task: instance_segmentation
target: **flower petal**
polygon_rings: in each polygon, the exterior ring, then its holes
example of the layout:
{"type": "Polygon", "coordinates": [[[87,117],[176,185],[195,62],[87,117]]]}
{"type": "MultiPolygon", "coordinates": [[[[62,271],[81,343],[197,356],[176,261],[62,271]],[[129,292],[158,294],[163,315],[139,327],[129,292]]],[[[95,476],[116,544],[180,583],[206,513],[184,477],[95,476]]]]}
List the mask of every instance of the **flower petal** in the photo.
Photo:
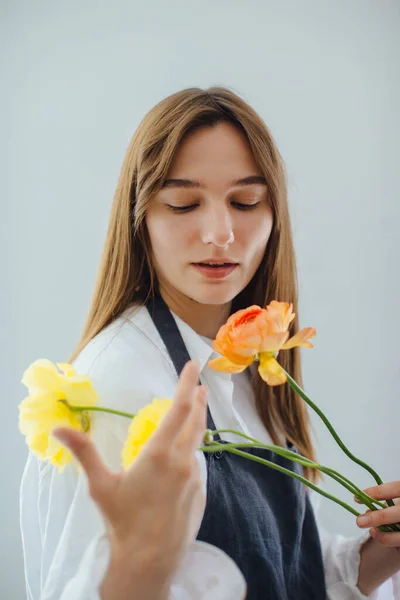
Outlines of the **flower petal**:
{"type": "Polygon", "coordinates": [[[293,312],[293,305],[285,302],[272,301],[266,308],[267,314],[267,318],[270,323],[270,326],[273,332],[280,331],[287,331],[291,322],[295,319],[295,315],[293,312]]]}
{"type": "Polygon", "coordinates": [[[73,376],[69,378],[59,373],[56,366],[49,361],[40,361],[39,365],[35,364],[28,369],[25,381],[34,391],[19,404],[19,429],[24,436],[28,446],[37,457],[42,460],[47,460],[58,468],[61,473],[72,457],[72,453],[51,435],[52,430],[58,426],[71,427],[80,431],[86,431],[82,419],[82,413],[75,413],[62,401],[66,399],[66,393],[78,403],[84,401],[88,404],[92,404],[97,397],[89,379],[85,376],[73,376]]]}
{"type": "MultiPolygon", "coordinates": [[[[71,460],[73,456],[70,450],[63,446],[57,447],[57,445],[50,445],[48,451],[49,459],[51,463],[58,468],[59,473],[63,472],[66,466],[71,460]]],[[[51,437],[51,441],[55,438],[51,437]]]]}
{"type": "Polygon", "coordinates": [[[213,342],[212,346],[215,352],[224,356],[231,361],[240,364],[249,364],[249,361],[251,358],[250,365],[254,355],[259,352],[260,339],[256,347],[250,342],[248,347],[245,341],[241,347],[229,346],[222,346],[217,344],[213,342]]]}
{"type": "Polygon", "coordinates": [[[221,357],[213,359],[208,362],[208,366],[213,369],[217,371],[228,373],[239,373],[245,370],[254,360],[254,356],[250,358],[248,364],[242,364],[236,363],[232,361],[225,357],[221,357]]]}
{"type": "Polygon", "coordinates": [[[309,327],[303,329],[297,333],[285,343],[282,347],[284,350],[292,348],[297,346],[301,346],[309,348],[313,348],[313,344],[307,341],[310,338],[316,337],[316,329],[309,327]]]}
{"type": "Polygon", "coordinates": [[[286,331],[282,332],[278,332],[267,336],[262,340],[261,345],[261,352],[278,352],[286,341],[290,334],[286,331]]]}
{"type": "Polygon", "coordinates": [[[45,427],[48,420],[54,420],[57,412],[57,394],[42,393],[29,396],[22,401],[19,406],[19,420],[20,430],[23,435],[27,435],[27,432],[33,430],[31,429],[41,430],[45,427]]]}
{"type": "Polygon", "coordinates": [[[39,359],[32,364],[25,372],[22,379],[22,383],[27,386],[30,392],[39,390],[48,391],[55,391],[59,389],[61,376],[55,364],[46,359],[39,359]]]}
{"type": "Polygon", "coordinates": [[[247,324],[251,322],[263,312],[263,310],[260,306],[256,305],[252,305],[245,309],[241,309],[237,311],[229,317],[226,323],[220,329],[217,335],[223,330],[228,330],[232,327],[235,328],[240,327],[247,324]]]}
{"type": "Polygon", "coordinates": [[[98,396],[89,377],[84,375],[77,375],[70,378],[64,378],[59,389],[62,389],[65,399],[73,406],[92,406],[97,403],[98,396]]]}
{"type": "Polygon", "coordinates": [[[172,400],[165,398],[155,398],[151,404],[147,405],[138,411],[137,415],[133,419],[130,425],[128,435],[121,453],[122,465],[125,470],[127,470],[141,451],[143,447],[158,427],[172,405],[172,400]]]}
{"type": "Polygon", "coordinates": [[[271,386],[275,386],[280,385],[285,383],[287,379],[285,374],[282,368],[279,364],[274,357],[267,353],[261,353],[260,356],[260,361],[258,371],[261,377],[267,384],[271,386]]]}
{"type": "Polygon", "coordinates": [[[213,344],[213,349],[233,362],[248,364],[247,360],[252,356],[258,354],[262,338],[266,335],[268,325],[265,318],[266,310],[255,305],[246,309],[240,310],[231,315],[228,320],[219,330],[213,344]],[[241,359],[245,356],[245,362],[241,359]]]}
{"type": "Polygon", "coordinates": [[[56,363],[57,367],[63,372],[64,376],[68,377],[72,377],[76,375],[76,372],[74,368],[71,364],[67,363],[56,363]]]}
{"type": "Polygon", "coordinates": [[[46,456],[46,452],[48,444],[48,435],[45,433],[37,434],[32,436],[29,441],[29,446],[33,453],[40,459],[44,459],[46,456]]]}

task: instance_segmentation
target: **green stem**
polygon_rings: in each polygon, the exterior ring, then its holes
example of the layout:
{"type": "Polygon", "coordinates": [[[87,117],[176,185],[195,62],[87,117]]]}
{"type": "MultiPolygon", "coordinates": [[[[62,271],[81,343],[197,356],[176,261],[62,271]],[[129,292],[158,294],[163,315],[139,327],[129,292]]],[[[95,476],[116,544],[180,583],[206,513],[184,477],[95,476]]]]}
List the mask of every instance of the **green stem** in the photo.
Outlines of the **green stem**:
{"type": "Polygon", "coordinates": [[[266,444],[262,444],[254,438],[243,433],[228,429],[222,430],[214,430],[211,434],[215,435],[221,433],[231,433],[242,437],[249,440],[255,444],[257,444],[261,447],[268,449],[282,456],[289,458],[302,465],[317,469],[326,474],[337,481],[366,504],[366,506],[372,510],[378,510],[373,504],[377,504],[381,508],[386,508],[385,504],[371,497],[360,489],[350,480],[335,470],[315,462],[295,452],[289,450],[280,446],[266,444]]]}
{"type": "MultiPolygon", "coordinates": [[[[376,500],[372,498],[361,490],[345,477],[339,473],[327,467],[324,467],[319,469],[328,475],[339,483],[345,487],[364,503],[367,507],[373,511],[379,510],[379,508],[373,504],[378,504],[380,508],[386,508],[385,504],[376,500]]],[[[386,526],[382,531],[387,531],[400,532],[400,523],[394,523],[386,526]]]]}
{"type": "Polygon", "coordinates": [[[362,500],[365,505],[372,510],[377,510],[380,508],[386,508],[385,504],[371,497],[360,489],[350,480],[335,470],[328,467],[324,467],[319,469],[345,487],[355,496],[359,499],[362,500]]]}
{"type": "Polygon", "coordinates": [[[286,468],[267,460],[239,450],[238,447],[246,447],[246,444],[229,444],[211,444],[210,446],[202,447],[201,450],[211,452],[216,451],[216,446],[220,450],[227,451],[270,467],[285,474],[295,478],[318,493],[326,497],[340,505],[355,516],[359,516],[359,512],[341,500],[319,488],[304,477],[286,468]]]}
{"type": "MultiPolygon", "coordinates": [[[[213,443],[209,445],[200,447],[199,450],[206,452],[226,451],[260,463],[270,467],[294,478],[298,480],[321,495],[338,504],[357,517],[361,514],[356,510],[343,501],[337,498],[331,494],[321,489],[302,476],[273,462],[261,458],[240,450],[237,448],[252,447],[264,447],[264,445],[256,444],[251,445],[243,443],[235,444],[227,443],[225,444],[213,443]]],[[[385,526],[378,527],[383,531],[391,531],[385,526]]]]}
{"type": "Polygon", "coordinates": [[[67,405],[72,412],[95,411],[108,413],[133,419],[136,416],[133,414],[124,412],[116,410],[103,407],[95,406],[74,406],[70,404],[65,400],[58,400],[67,405]]]}
{"type": "MultiPolygon", "coordinates": [[[[280,446],[260,443],[258,440],[238,431],[226,429],[212,431],[212,435],[223,433],[231,433],[244,438],[252,442],[252,447],[260,447],[268,449],[280,455],[290,459],[304,466],[317,469],[329,476],[336,481],[358,498],[369,508],[374,511],[379,510],[374,504],[382,508],[386,508],[385,504],[371,497],[360,489],[350,480],[335,470],[315,462],[295,452],[289,450],[280,446]]],[[[391,524],[381,529],[384,531],[400,531],[400,524],[391,524]]]]}
{"type": "MultiPolygon", "coordinates": [[[[382,485],[383,481],[375,470],[366,463],[352,454],[338,435],[330,422],[321,410],[313,402],[302,389],[284,369],[282,369],[286,375],[288,383],[293,390],[311,407],[322,420],[340,447],[350,459],[368,471],[374,478],[378,485],[382,485]]],[[[387,502],[389,506],[394,506],[393,500],[388,500],[387,502]]]]}

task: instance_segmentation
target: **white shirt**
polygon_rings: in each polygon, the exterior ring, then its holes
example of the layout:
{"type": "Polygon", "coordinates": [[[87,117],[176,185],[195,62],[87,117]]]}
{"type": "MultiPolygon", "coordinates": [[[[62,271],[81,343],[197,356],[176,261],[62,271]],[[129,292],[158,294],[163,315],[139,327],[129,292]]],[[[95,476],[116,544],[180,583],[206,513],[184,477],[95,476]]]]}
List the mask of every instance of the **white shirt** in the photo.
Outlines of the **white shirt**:
{"type": "MultiPolygon", "coordinates": [[[[99,600],[98,588],[108,564],[109,550],[103,522],[96,506],[88,494],[86,478],[71,465],[61,475],[50,463],[40,462],[30,453],[21,484],[21,524],[28,600],[99,600]]],[[[177,383],[176,372],[163,342],[146,309],[142,307],[129,309],[93,339],[84,349],[74,363],[77,373],[90,375],[99,397],[97,405],[134,413],[158,396],[173,398],[177,383]]],[[[208,401],[216,429],[236,429],[267,443],[272,442],[256,411],[251,385],[245,373],[233,376],[215,371],[206,366],[213,353],[208,341],[197,334],[183,321],[174,315],[190,356],[200,362],[202,382],[208,387],[208,401]]],[[[211,545],[196,541],[189,550],[184,563],[176,575],[171,591],[171,600],[243,600],[245,584],[242,574],[232,560],[221,550],[211,545]]],[[[359,600],[366,598],[357,587],[360,545],[369,537],[367,533],[355,539],[329,535],[319,527],[323,553],[328,600],[359,600]]],[[[104,462],[114,471],[120,471],[121,450],[127,435],[130,421],[123,417],[102,413],[91,413],[93,439],[104,462]]],[[[399,577],[393,577],[370,596],[370,600],[400,600],[399,577]]],[[[199,452],[199,461],[205,490],[207,473],[204,455],[199,452]]],[[[235,441],[235,435],[227,434],[221,437],[228,441],[235,441]]]]}

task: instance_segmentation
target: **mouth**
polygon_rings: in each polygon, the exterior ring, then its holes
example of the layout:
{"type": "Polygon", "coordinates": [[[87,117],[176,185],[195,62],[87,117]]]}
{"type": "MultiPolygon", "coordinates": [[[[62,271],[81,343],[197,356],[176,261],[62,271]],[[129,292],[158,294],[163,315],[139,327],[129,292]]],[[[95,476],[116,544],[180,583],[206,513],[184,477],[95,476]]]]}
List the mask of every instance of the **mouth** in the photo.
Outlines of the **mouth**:
{"type": "Polygon", "coordinates": [[[225,277],[234,271],[239,265],[238,263],[235,263],[227,259],[218,260],[202,261],[198,263],[191,263],[203,275],[208,278],[216,279],[220,279],[225,277]]]}
{"type": "Polygon", "coordinates": [[[213,267],[224,266],[229,266],[238,265],[238,263],[226,257],[221,257],[223,258],[214,258],[204,259],[204,260],[191,264],[200,265],[204,265],[213,267]]]}
{"type": "Polygon", "coordinates": [[[234,266],[238,264],[239,263],[234,263],[229,261],[225,262],[215,262],[209,261],[211,262],[205,261],[204,261],[197,263],[193,263],[193,264],[202,266],[215,267],[223,267],[234,266]]]}

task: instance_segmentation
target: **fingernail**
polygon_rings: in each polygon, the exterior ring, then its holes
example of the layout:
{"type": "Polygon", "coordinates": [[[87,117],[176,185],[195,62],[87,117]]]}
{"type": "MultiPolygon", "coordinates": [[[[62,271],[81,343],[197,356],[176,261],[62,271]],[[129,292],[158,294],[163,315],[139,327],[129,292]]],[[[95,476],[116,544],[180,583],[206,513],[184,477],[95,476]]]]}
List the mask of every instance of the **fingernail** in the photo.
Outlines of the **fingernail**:
{"type": "Polygon", "coordinates": [[[207,403],[207,388],[204,386],[202,386],[201,391],[202,402],[207,403]]]}
{"type": "Polygon", "coordinates": [[[371,518],[368,516],[364,515],[357,518],[357,525],[363,527],[368,525],[371,524],[371,518]]]}

